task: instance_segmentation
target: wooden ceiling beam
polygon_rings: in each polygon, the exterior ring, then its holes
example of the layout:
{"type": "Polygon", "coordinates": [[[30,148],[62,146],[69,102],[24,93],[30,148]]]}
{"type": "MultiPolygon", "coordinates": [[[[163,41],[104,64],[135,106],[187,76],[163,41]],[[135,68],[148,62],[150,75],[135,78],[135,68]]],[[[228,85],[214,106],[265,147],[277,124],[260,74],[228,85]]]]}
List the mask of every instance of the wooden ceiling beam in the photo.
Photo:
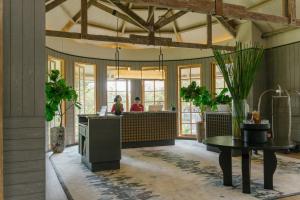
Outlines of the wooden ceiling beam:
{"type": "Polygon", "coordinates": [[[87,0],[81,0],[81,34],[84,39],[88,33],[88,28],[87,24],[88,20],[87,5],[87,0]]]}
{"type": "MultiPolygon", "coordinates": [[[[168,17],[164,17],[163,19],[161,18],[163,20],[160,20],[156,23],[154,24],[155,30],[158,30],[163,27],[167,25],[172,22],[173,22],[180,17],[187,13],[186,11],[178,11],[177,13],[173,14],[172,15],[168,17]]],[[[172,10],[171,11],[172,13],[172,10]]]]}
{"type": "Polygon", "coordinates": [[[46,13],[50,11],[60,5],[66,1],[68,0],[55,0],[46,5],[46,13]]]}
{"type": "Polygon", "coordinates": [[[149,5],[148,12],[148,17],[146,23],[149,24],[150,23],[153,18],[154,20],[154,14],[156,7],[150,6],[149,5]]]}
{"type": "MultiPolygon", "coordinates": [[[[129,8],[123,4],[112,0],[109,0],[109,1],[123,12],[130,18],[138,24],[145,29],[149,31],[147,24],[147,22],[139,16],[133,11],[129,8]]],[[[126,3],[131,3],[129,2],[128,2],[126,3]]]]}
{"type": "Polygon", "coordinates": [[[215,17],[221,25],[225,28],[228,33],[229,33],[235,38],[237,34],[237,31],[233,26],[228,23],[228,22],[224,17],[220,16],[215,16],[215,17]]]}
{"type": "MultiPolygon", "coordinates": [[[[68,32],[77,22],[78,24],[78,22],[81,17],[81,8],[66,24],[62,29],[62,31],[68,32]]],[[[87,9],[89,9],[91,5],[91,1],[92,0],[88,1],[87,5],[87,9]]]]}
{"type": "Polygon", "coordinates": [[[296,1],[294,0],[287,0],[288,6],[287,5],[288,9],[288,16],[287,16],[289,19],[289,23],[293,25],[297,24],[296,23],[296,1]]]}
{"type": "Polygon", "coordinates": [[[222,16],[223,14],[223,0],[215,0],[215,15],[217,15],[222,16]]]}
{"type": "MultiPolygon", "coordinates": [[[[169,39],[162,38],[156,37],[152,40],[150,40],[148,36],[129,37],[119,37],[103,35],[97,35],[87,34],[85,38],[87,40],[110,42],[128,43],[133,44],[149,45],[162,46],[173,47],[186,48],[207,49],[213,48],[214,49],[218,49],[230,51],[234,51],[235,47],[230,46],[214,45],[209,46],[206,44],[192,43],[178,42],[174,42],[169,39]]],[[[46,34],[47,36],[56,37],[68,38],[77,39],[82,39],[81,33],[67,32],[58,31],[46,30],[46,34]]]]}
{"type": "Polygon", "coordinates": [[[142,26],[137,23],[126,15],[119,12],[118,11],[111,8],[94,0],[91,0],[92,5],[103,11],[104,11],[129,23],[139,27],[148,31],[148,28],[142,26]]]}
{"type": "MultiPolygon", "coordinates": [[[[176,41],[178,42],[182,42],[183,41],[182,38],[181,33],[179,31],[178,24],[177,26],[177,22],[175,19],[172,25],[174,33],[176,37],[176,41]]],[[[171,12],[172,16],[174,14],[172,10],[171,12]]]]}
{"type": "Polygon", "coordinates": [[[211,15],[207,15],[207,45],[210,46],[212,45],[212,17],[211,15]]]}
{"type": "MultiPolygon", "coordinates": [[[[179,10],[184,11],[196,12],[204,14],[208,14],[215,13],[215,2],[210,0],[166,0],[163,1],[159,0],[110,0],[117,2],[130,2],[139,5],[152,6],[161,7],[179,10]]],[[[227,3],[223,3],[223,17],[231,18],[248,20],[255,21],[262,21],[281,24],[286,24],[286,25],[290,24],[288,17],[284,16],[278,16],[267,14],[249,11],[246,7],[227,3]]],[[[300,24],[296,23],[295,26],[300,26],[300,24]]]]}

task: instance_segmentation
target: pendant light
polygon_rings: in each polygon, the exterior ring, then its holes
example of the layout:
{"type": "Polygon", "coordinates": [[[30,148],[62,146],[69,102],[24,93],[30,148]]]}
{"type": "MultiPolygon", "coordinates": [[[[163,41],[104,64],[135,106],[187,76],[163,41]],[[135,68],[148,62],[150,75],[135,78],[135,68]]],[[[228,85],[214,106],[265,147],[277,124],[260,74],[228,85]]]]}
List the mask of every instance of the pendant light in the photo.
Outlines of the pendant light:
{"type": "MultiPolygon", "coordinates": [[[[162,71],[162,80],[164,77],[164,55],[162,51],[162,47],[160,44],[159,55],[159,72],[162,71]]],[[[159,31],[159,37],[161,38],[160,28],[159,31]]]]}
{"type": "MultiPolygon", "coordinates": [[[[120,55],[119,49],[120,51],[118,40],[119,42],[118,38],[119,40],[119,19],[117,16],[117,27],[116,25],[117,39],[116,47],[115,56],[115,65],[117,72],[117,79],[121,78],[120,77],[120,58],[119,53],[120,55]]],[[[116,11],[114,9],[113,15],[116,15],[116,11]]]]}

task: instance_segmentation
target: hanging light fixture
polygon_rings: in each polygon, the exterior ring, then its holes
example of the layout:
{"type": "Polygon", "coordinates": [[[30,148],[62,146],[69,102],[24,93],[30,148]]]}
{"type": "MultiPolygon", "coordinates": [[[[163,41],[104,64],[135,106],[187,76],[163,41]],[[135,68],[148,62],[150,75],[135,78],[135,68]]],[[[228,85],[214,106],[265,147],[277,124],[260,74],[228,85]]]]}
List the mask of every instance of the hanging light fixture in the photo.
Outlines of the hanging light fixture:
{"type": "MultiPolygon", "coordinates": [[[[117,16],[117,28],[116,26],[117,38],[116,48],[115,55],[115,65],[117,72],[117,79],[121,78],[120,77],[120,55],[119,57],[120,52],[119,51],[120,49],[118,41],[119,37],[119,19],[117,16]]],[[[113,14],[114,15],[116,15],[116,11],[114,9],[113,14]]]]}
{"type": "MultiPolygon", "coordinates": [[[[164,77],[164,55],[162,51],[162,47],[160,44],[159,57],[159,72],[162,71],[162,80],[164,77]]],[[[161,38],[160,28],[159,31],[159,38],[161,38]]]]}

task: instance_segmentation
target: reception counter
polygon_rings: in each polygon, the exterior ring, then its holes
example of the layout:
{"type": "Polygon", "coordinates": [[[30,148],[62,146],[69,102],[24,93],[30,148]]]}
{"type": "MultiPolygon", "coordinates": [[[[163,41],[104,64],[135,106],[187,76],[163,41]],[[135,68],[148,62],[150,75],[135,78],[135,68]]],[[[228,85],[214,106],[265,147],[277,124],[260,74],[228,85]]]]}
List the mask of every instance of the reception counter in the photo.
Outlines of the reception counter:
{"type": "Polygon", "coordinates": [[[112,115],[111,116],[101,117],[97,115],[79,115],[79,152],[81,155],[81,161],[92,171],[108,170],[113,169],[120,169],[121,149],[121,117],[112,115]]]}
{"type": "Polygon", "coordinates": [[[176,112],[166,111],[160,112],[127,112],[123,113],[121,122],[122,142],[122,148],[126,148],[145,147],[153,146],[174,145],[175,143],[175,139],[177,135],[177,116],[176,112]]]}
{"type": "Polygon", "coordinates": [[[127,148],[146,147],[153,146],[174,145],[177,134],[177,116],[176,112],[133,112],[129,113],[124,113],[120,116],[116,116],[111,114],[101,117],[97,115],[79,115],[79,152],[81,155],[82,162],[92,171],[116,169],[120,168],[121,148],[127,148]]]}

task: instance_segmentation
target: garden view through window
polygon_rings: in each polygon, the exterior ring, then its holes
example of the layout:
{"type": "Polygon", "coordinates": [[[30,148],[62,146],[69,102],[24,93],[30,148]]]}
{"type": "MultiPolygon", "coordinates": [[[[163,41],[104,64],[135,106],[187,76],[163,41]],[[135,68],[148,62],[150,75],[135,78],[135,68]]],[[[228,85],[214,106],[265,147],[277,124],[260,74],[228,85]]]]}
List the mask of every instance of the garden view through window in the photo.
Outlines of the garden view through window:
{"type": "MultiPolygon", "coordinates": [[[[195,137],[196,133],[196,123],[200,121],[201,120],[200,116],[200,112],[199,108],[194,106],[192,103],[183,101],[179,96],[180,99],[179,104],[179,128],[180,126],[179,136],[188,137],[195,137]]],[[[191,82],[195,81],[197,85],[201,86],[201,65],[197,64],[193,64],[191,65],[179,66],[179,71],[178,75],[179,83],[178,82],[179,90],[183,87],[187,87],[191,82]]]]}
{"type": "Polygon", "coordinates": [[[80,114],[92,114],[96,113],[96,67],[94,64],[82,63],[75,63],[74,84],[74,88],[76,92],[78,95],[78,100],[81,104],[81,109],[75,108],[75,142],[78,142],[78,119],[77,115],[80,114]]]}

